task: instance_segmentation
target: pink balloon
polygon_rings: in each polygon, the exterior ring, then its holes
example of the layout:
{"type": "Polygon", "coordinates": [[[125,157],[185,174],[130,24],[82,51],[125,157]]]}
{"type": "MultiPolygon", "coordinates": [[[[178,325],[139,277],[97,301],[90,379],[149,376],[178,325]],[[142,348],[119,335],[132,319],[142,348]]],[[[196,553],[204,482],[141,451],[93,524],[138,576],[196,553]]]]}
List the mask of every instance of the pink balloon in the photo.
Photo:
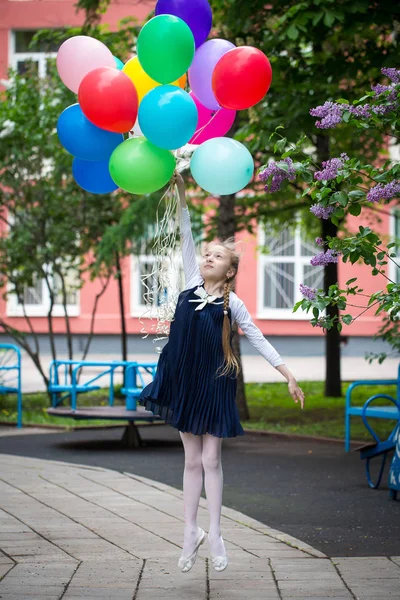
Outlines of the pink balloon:
{"type": "Polygon", "coordinates": [[[236,115],[236,111],[222,108],[216,111],[204,107],[196,97],[193,92],[189,92],[196,105],[199,117],[197,128],[195,133],[188,143],[193,144],[200,144],[212,138],[224,136],[230,129],[234,122],[236,115]]]}
{"type": "Polygon", "coordinates": [[[62,44],[58,50],[56,62],[59,75],[64,84],[73,92],[77,93],[81,82],[85,75],[96,68],[103,67],[115,67],[115,59],[111,52],[103,43],[96,39],[89,36],[80,35],[71,37],[62,44]]]}

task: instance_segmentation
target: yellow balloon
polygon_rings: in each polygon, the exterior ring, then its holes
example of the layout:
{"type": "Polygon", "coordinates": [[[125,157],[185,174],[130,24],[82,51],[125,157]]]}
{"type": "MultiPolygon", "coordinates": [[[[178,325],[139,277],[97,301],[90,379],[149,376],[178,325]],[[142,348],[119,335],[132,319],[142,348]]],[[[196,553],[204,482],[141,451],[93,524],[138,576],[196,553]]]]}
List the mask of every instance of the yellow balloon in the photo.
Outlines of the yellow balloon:
{"type": "MultiPolygon", "coordinates": [[[[143,69],[140,64],[137,55],[127,61],[122,70],[133,82],[137,91],[139,103],[147,93],[156,87],[162,85],[151,78],[143,69]]],[[[187,81],[187,77],[185,73],[177,80],[171,83],[171,85],[175,85],[184,89],[187,81]]]]}

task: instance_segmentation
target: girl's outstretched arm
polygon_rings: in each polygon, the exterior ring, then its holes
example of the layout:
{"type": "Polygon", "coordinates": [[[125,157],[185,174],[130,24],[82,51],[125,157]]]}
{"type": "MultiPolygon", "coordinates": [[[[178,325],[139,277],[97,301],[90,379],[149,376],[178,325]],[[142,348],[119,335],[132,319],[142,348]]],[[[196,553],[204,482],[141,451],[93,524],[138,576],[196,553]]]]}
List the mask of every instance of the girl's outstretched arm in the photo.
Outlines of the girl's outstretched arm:
{"type": "Polygon", "coordinates": [[[185,278],[185,285],[184,289],[188,289],[197,285],[201,285],[203,281],[196,258],[196,252],[191,227],[191,221],[189,212],[186,201],[184,180],[180,174],[175,172],[173,177],[173,181],[177,187],[180,204],[180,231],[182,256],[185,278]]]}
{"type": "Polygon", "coordinates": [[[301,408],[304,409],[304,394],[301,388],[299,387],[295,378],[277,351],[264,336],[261,331],[254,323],[249,312],[243,302],[238,298],[233,297],[234,303],[232,308],[234,319],[240,327],[246,336],[253,345],[267,361],[279,371],[287,380],[289,392],[295,402],[300,401],[301,408]]]}

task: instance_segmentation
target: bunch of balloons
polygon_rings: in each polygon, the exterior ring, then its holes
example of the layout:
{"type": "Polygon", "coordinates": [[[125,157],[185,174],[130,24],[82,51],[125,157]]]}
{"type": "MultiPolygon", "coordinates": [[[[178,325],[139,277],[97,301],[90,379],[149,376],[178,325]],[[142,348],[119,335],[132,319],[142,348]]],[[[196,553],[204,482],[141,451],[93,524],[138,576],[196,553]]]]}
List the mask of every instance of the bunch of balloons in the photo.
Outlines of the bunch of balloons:
{"type": "Polygon", "coordinates": [[[93,193],[109,193],[119,188],[134,194],[147,194],[162,188],[171,178],[176,167],[176,152],[187,144],[197,145],[190,162],[192,176],[200,187],[213,194],[231,194],[243,189],[253,177],[254,162],[245,145],[225,136],[233,125],[237,111],[247,109],[261,101],[271,85],[272,71],[268,58],[258,49],[248,46],[237,47],[225,39],[207,39],[212,25],[212,12],[208,0],[157,0],[154,17],[142,27],[137,40],[137,54],[124,64],[101,42],[88,36],[73,36],[62,44],[57,55],[57,70],[64,84],[78,95],[78,102],[65,109],[58,119],[57,130],[61,145],[74,156],[72,169],[75,180],[84,189],[93,193]],[[188,82],[191,90],[186,91],[188,82]]]}

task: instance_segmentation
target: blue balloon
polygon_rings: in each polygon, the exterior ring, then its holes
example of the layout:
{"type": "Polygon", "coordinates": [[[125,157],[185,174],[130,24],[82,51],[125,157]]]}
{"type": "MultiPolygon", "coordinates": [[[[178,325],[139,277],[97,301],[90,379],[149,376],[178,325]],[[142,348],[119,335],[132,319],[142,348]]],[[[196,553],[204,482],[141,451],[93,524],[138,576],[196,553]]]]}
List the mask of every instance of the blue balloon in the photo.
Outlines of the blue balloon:
{"type": "Polygon", "coordinates": [[[116,65],[116,66],[118,70],[122,70],[124,66],[124,64],[119,58],[114,55],[113,54],[116,65]]]}
{"type": "Polygon", "coordinates": [[[145,95],[139,107],[138,118],[140,128],[147,139],[155,145],[161,148],[172,150],[182,147],[190,140],[196,130],[198,119],[198,112],[195,103],[188,93],[175,85],[163,85],[155,88],[145,95]]]}
{"type": "Polygon", "coordinates": [[[59,139],[63,147],[72,155],[83,160],[90,161],[97,161],[108,160],[116,147],[125,140],[122,134],[111,132],[99,128],[90,122],[83,113],[78,103],[70,106],[63,111],[60,116],[57,123],[57,131],[59,139]]]}
{"type": "Polygon", "coordinates": [[[77,184],[86,191],[95,194],[106,194],[115,191],[118,187],[111,178],[109,171],[109,160],[101,161],[86,161],[76,158],[73,159],[72,170],[73,176],[77,184]]]}
{"type": "Polygon", "coordinates": [[[233,194],[241,190],[248,184],[252,177],[254,172],[254,161],[249,151],[244,145],[237,141],[230,138],[222,137],[218,137],[206,141],[199,146],[194,153],[191,159],[190,167],[192,175],[195,180],[200,187],[212,194],[219,195],[224,195],[233,194]]]}

